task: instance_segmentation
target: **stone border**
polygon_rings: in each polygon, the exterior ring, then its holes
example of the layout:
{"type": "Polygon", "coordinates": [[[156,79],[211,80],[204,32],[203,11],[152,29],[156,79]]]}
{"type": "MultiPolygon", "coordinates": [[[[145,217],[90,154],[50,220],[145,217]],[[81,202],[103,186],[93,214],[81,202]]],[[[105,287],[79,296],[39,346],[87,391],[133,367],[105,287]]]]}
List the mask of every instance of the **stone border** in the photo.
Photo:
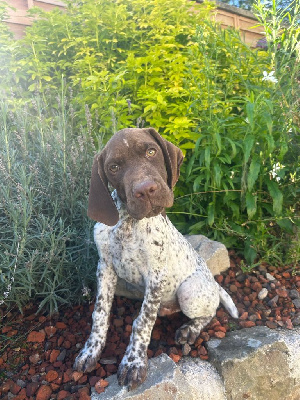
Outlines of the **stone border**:
{"type": "Polygon", "coordinates": [[[140,387],[130,392],[118,385],[116,374],[107,378],[109,384],[104,393],[98,394],[93,390],[91,400],[174,400],[281,400],[300,400],[300,327],[290,330],[272,330],[266,327],[254,327],[228,333],[224,339],[213,339],[208,342],[209,361],[184,356],[177,364],[165,354],[149,361],[148,377],[140,387]]]}

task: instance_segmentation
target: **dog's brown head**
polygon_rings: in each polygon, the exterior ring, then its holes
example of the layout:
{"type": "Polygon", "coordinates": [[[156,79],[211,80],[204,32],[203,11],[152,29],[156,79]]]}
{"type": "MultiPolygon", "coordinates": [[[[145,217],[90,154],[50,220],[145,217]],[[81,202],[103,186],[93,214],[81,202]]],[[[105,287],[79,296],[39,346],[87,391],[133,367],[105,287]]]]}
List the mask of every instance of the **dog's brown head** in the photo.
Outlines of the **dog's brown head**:
{"type": "Polygon", "coordinates": [[[95,156],[92,172],[89,197],[88,216],[97,221],[113,227],[119,220],[118,211],[112,199],[108,189],[108,183],[110,183],[126,206],[129,214],[136,219],[155,216],[162,212],[165,208],[173,205],[173,189],[179,177],[180,166],[183,160],[183,155],[180,149],[164,139],[152,128],[138,129],[132,128],[119,131],[109,140],[102,152],[95,156]]]}

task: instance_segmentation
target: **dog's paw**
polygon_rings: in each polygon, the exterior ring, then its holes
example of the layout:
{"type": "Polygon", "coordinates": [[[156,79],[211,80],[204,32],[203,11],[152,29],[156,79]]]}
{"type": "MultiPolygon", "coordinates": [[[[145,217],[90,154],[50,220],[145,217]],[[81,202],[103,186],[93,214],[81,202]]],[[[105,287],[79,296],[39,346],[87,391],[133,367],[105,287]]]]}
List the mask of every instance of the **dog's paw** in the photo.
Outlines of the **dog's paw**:
{"type": "Polygon", "coordinates": [[[77,356],[73,365],[73,369],[83,373],[89,372],[95,369],[99,358],[100,354],[99,352],[95,352],[93,348],[85,347],[84,347],[77,356]]]}
{"type": "Polygon", "coordinates": [[[192,321],[189,323],[185,324],[178,329],[175,334],[175,341],[179,344],[185,344],[187,343],[191,345],[194,344],[200,333],[199,329],[198,329],[191,323],[192,321]]]}
{"type": "Polygon", "coordinates": [[[142,358],[138,357],[133,360],[135,361],[128,361],[128,359],[125,355],[119,367],[117,374],[119,385],[123,386],[127,386],[128,390],[132,390],[136,388],[144,382],[146,378],[147,374],[148,362],[147,357],[142,358]]]}

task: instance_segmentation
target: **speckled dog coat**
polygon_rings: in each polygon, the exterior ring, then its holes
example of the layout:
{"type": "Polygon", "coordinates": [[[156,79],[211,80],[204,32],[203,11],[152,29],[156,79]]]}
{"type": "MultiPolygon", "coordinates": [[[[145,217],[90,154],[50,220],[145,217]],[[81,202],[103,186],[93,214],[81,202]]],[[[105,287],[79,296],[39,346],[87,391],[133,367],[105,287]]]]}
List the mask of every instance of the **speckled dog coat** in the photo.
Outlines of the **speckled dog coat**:
{"type": "Polygon", "coordinates": [[[130,389],[135,388],[145,380],[147,372],[147,349],[157,315],[165,315],[180,310],[192,320],[177,330],[175,340],[181,344],[187,343],[193,344],[199,335],[202,328],[206,326],[214,316],[220,300],[233,317],[238,318],[238,312],[230,296],[218,285],[203,259],[194,250],[164,214],[164,208],[173,205],[173,188],[179,177],[179,170],[183,157],[180,149],[164,139],[152,128],[147,129],[124,129],[115,134],[100,154],[96,156],[93,164],[89,200],[88,216],[100,222],[95,225],[94,236],[100,257],[97,270],[98,287],[91,334],[85,345],[75,360],[74,369],[86,372],[94,369],[105,344],[110,312],[118,276],[128,282],[145,288],[144,300],[139,315],[134,321],[130,341],[118,370],[118,380],[120,385],[126,385],[130,389]],[[115,189],[111,195],[108,190],[109,184],[115,189]]]}

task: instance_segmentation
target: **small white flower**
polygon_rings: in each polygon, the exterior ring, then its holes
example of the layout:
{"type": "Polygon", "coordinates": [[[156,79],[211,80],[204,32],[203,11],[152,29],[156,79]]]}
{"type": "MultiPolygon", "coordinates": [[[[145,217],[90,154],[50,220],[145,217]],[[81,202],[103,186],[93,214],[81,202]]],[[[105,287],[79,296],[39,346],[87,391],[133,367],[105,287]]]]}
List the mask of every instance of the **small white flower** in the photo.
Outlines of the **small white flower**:
{"type": "Polygon", "coordinates": [[[234,171],[230,171],[231,173],[230,178],[233,179],[235,174],[235,172],[234,171]]]}
{"type": "Polygon", "coordinates": [[[278,81],[278,79],[274,76],[273,76],[275,72],[276,71],[271,71],[268,75],[267,71],[263,71],[263,76],[262,81],[268,81],[273,83],[277,83],[278,81]]]}
{"type": "Polygon", "coordinates": [[[248,123],[249,123],[249,121],[248,117],[246,117],[245,122],[248,123]]]}
{"type": "Polygon", "coordinates": [[[279,182],[281,178],[278,176],[277,171],[278,171],[285,167],[286,166],[279,164],[281,163],[276,163],[275,165],[274,163],[272,170],[269,172],[272,178],[273,179],[274,179],[278,182],[279,182]]]}

